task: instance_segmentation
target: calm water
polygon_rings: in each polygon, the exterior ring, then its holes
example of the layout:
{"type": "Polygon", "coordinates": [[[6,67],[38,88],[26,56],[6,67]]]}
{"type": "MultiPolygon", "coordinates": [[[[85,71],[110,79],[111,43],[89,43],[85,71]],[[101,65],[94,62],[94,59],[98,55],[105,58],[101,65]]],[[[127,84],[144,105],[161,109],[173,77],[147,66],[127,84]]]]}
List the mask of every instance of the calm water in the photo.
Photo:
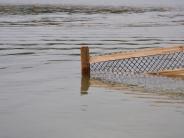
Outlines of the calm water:
{"type": "MultiPolygon", "coordinates": [[[[94,0],[85,1],[81,0],[77,1],[64,1],[54,0],[52,3],[44,0],[38,2],[33,0],[29,2],[30,6],[25,0],[19,5],[21,1],[15,0],[10,0],[8,5],[0,4],[0,138],[61,138],[70,138],[74,137],[79,138],[149,138],[184,138],[184,93],[183,86],[180,90],[174,89],[175,85],[184,86],[183,80],[170,80],[169,83],[161,79],[159,87],[155,92],[152,86],[157,86],[150,79],[139,86],[116,83],[114,84],[97,80],[90,80],[91,85],[87,91],[82,91],[80,68],[80,47],[83,42],[89,46],[92,54],[99,54],[113,52],[123,50],[131,50],[150,47],[158,47],[179,44],[184,44],[184,2],[181,0],[160,0],[153,1],[135,0],[135,2],[117,0],[112,2],[110,0],[98,2],[94,0]],[[169,86],[170,91],[163,90],[165,86],[169,86]]],[[[2,4],[8,1],[0,0],[2,4]]]]}

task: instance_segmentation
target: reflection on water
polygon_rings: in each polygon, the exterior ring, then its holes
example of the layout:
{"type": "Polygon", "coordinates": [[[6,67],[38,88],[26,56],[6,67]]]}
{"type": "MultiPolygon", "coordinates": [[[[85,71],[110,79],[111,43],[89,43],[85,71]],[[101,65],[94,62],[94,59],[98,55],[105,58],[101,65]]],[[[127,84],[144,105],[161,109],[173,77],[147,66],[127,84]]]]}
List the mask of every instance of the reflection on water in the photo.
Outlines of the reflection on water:
{"type": "Polygon", "coordinates": [[[88,76],[82,76],[81,79],[81,88],[80,92],[81,90],[81,95],[83,95],[88,94],[88,90],[90,86],[90,77],[88,76]]]}
{"type": "Polygon", "coordinates": [[[52,137],[77,138],[120,138],[124,137],[129,138],[135,137],[140,138],[184,137],[183,129],[184,125],[183,112],[183,96],[182,91],[176,92],[176,88],[183,87],[183,82],[179,81],[175,87],[176,82],[169,80],[168,84],[166,79],[162,79],[157,83],[150,81],[158,79],[154,78],[150,79],[140,79],[128,78],[121,82],[124,78],[119,78],[119,83],[99,80],[89,80],[86,78],[81,78],[80,69],[80,45],[84,43],[90,47],[92,55],[140,49],[152,47],[159,47],[184,43],[183,35],[184,15],[184,9],[176,7],[171,8],[166,6],[138,6],[120,6],[115,7],[111,6],[75,6],[54,4],[56,5],[0,5],[0,137],[4,138],[9,137],[16,137],[20,138],[31,137],[35,138],[40,137],[48,138],[52,137]],[[152,106],[147,100],[156,101],[160,103],[166,102],[167,107],[157,106],[152,106]],[[168,86],[169,90],[173,85],[174,91],[166,91],[164,86],[168,86]],[[161,85],[155,86],[162,81],[168,85],[161,85]],[[159,92],[160,88],[165,90],[159,92]],[[177,107],[173,105],[178,102],[177,107]],[[146,82],[147,87],[143,87],[146,82]],[[79,86],[81,81],[83,85],[79,86]],[[131,83],[124,83],[127,81],[131,83]]]}
{"type": "Polygon", "coordinates": [[[119,75],[111,73],[103,73],[105,74],[99,73],[101,74],[92,74],[90,79],[83,76],[81,82],[81,94],[87,94],[88,92],[89,87],[105,88],[105,89],[121,91],[125,93],[134,95],[139,98],[144,98],[155,99],[155,97],[158,101],[158,103],[184,103],[184,80],[182,79],[173,78],[158,76],[146,75],[140,74],[134,75],[136,74],[123,75],[119,75]]]}

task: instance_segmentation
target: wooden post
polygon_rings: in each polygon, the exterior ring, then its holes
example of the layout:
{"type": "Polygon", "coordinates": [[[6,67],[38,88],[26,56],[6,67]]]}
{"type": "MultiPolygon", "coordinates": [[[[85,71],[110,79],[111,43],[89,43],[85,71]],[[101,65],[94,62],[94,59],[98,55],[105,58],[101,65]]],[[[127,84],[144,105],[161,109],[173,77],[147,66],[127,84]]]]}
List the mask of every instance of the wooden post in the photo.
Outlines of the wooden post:
{"type": "Polygon", "coordinates": [[[82,76],[89,77],[90,77],[90,68],[89,57],[90,59],[89,54],[89,48],[85,46],[83,47],[81,47],[80,51],[81,49],[81,70],[82,76]]]}

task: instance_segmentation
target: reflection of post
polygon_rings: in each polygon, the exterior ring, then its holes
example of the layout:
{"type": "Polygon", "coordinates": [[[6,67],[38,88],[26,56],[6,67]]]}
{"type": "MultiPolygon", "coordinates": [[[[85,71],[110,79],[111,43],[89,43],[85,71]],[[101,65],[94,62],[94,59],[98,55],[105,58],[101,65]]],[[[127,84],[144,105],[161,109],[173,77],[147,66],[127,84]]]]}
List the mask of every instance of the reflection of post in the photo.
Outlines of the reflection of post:
{"type": "Polygon", "coordinates": [[[82,76],[90,77],[90,70],[89,55],[89,48],[87,47],[81,47],[81,68],[82,76]]]}
{"type": "Polygon", "coordinates": [[[87,76],[82,76],[81,81],[81,95],[83,95],[88,94],[88,90],[90,85],[90,81],[89,83],[90,78],[87,76]]]}

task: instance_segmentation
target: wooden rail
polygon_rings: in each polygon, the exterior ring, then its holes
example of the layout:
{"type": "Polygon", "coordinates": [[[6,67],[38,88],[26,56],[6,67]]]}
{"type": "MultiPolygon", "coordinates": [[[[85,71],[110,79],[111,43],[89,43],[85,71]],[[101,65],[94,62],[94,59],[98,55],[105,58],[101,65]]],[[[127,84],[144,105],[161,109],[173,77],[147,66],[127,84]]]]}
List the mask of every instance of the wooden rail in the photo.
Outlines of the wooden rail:
{"type": "Polygon", "coordinates": [[[163,54],[162,55],[166,54],[170,54],[171,53],[184,51],[184,45],[181,46],[172,47],[164,48],[152,48],[141,50],[126,52],[122,52],[114,53],[106,55],[102,55],[91,57],[90,58],[90,64],[95,63],[109,61],[124,59],[140,57],[150,56],[157,55],[163,54]]]}

